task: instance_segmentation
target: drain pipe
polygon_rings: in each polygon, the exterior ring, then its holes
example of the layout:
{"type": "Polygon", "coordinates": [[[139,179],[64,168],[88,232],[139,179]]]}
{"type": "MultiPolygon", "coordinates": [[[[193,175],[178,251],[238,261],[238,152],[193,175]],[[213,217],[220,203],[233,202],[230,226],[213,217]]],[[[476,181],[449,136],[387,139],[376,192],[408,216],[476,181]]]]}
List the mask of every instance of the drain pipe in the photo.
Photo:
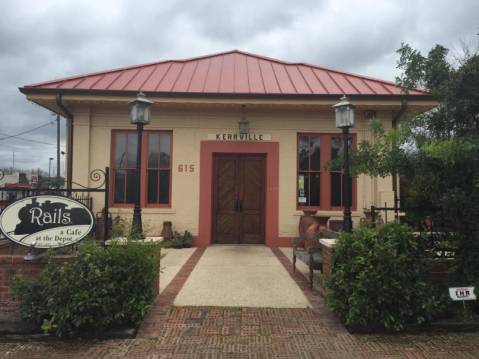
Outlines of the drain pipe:
{"type": "MultiPolygon", "coordinates": [[[[401,107],[397,114],[394,117],[392,121],[392,128],[395,129],[397,128],[397,125],[408,106],[408,102],[407,99],[403,99],[401,107]]],[[[393,184],[392,182],[393,187],[394,197],[394,207],[397,208],[398,206],[399,199],[397,193],[398,195],[398,183],[397,185],[398,179],[397,174],[393,174],[392,178],[393,184]]],[[[398,212],[396,209],[395,212],[396,219],[398,219],[398,212]]]]}
{"type": "Polygon", "coordinates": [[[66,107],[62,102],[62,98],[61,94],[56,94],[56,103],[59,108],[63,111],[66,116],[67,120],[67,162],[68,164],[66,173],[67,177],[67,188],[70,189],[72,188],[72,184],[73,152],[73,126],[74,118],[72,114],[66,107]]]}

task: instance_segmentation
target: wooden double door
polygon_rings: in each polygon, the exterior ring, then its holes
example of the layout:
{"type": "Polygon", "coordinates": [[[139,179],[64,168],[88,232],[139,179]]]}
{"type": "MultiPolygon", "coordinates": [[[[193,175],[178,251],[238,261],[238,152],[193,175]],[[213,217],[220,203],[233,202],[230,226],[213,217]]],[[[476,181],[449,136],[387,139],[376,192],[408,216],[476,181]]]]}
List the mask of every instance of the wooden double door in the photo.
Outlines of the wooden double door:
{"type": "Polygon", "coordinates": [[[264,244],[265,234],[265,168],[266,160],[265,155],[243,154],[219,154],[214,156],[213,179],[212,243],[225,244],[264,244]]]}

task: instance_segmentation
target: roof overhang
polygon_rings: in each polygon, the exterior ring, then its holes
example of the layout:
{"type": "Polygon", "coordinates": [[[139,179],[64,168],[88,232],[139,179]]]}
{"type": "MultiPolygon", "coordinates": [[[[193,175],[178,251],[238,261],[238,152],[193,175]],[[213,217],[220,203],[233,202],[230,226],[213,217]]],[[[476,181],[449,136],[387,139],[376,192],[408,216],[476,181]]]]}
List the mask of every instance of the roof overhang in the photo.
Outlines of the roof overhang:
{"type": "MultiPolygon", "coordinates": [[[[235,106],[241,104],[246,104],[253,106],[307,107],[330,106],[338,102],[340,95],[334,94],[272,94],[228,93],[153,92],[145,92],[149,100],[157,104],[208,106],[214,104],[235,106]]],[[[18,89],[26,95],[28,100],[60,115],[65,116],[64,112],[59,108],[56,102],[56,96],[61,93],[62,101],[67,107],[77,103],[113,105],[126,104],[136,97],[137,91],[94,90],[68,89],[34,88],[23,87],[18,89]]],[[[406,94],[394,95],[368,95],[346,94],[355,105],[359,107],[377,109],[386,107],[399,108],[403,105],[403,100],[407,100],[409,109],[414,108],[419,112],[425,112],[437,106],[439,102],[431,95],[410,95],[406,94]]]]}

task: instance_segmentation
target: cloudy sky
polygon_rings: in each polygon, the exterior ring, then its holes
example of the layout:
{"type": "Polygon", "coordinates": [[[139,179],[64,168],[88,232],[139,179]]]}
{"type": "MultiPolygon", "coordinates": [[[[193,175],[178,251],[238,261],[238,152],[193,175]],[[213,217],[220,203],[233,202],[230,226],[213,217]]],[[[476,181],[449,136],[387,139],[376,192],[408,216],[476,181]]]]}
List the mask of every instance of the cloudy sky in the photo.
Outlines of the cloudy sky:
{"type": "MultiPolygon", "coordinates": [[[[460,40],[473,43],[477,41],[479,29],[479,0],[355,0],[259,0],[226,1],[222,0],[145,0],[141,1],[127,0],[51,0],[0,0],[2,15],[0,22],[0,167],[12,167],[12,151],[15,151],[15,167],[19,169],[41,168],[48,171],[49,157],[56,157],[56,126],[49,124],[54,118],[47,110],[29,103],[17,88],[25,85],[80,74],[157,61],[187,58],[236,49],[293,62],[305,62],[392,81],[399,73],[396,68],[397,50],[403,41],[426,54],[436,43],[451,48],[457,47],[460,40]],[[14,138],[5,138],[28,131],[43,125],[47,126],[14,138]]],[[[64,145],[65,122],[62,118],[62,145],[64,145]]]]}

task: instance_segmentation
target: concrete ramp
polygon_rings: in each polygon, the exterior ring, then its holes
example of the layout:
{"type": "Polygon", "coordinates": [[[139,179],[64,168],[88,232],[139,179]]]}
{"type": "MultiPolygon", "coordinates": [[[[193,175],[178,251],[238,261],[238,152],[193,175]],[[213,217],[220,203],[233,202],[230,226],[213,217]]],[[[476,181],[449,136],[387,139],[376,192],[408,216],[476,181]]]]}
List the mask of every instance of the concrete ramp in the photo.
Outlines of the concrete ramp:
{"type": "Polygon", "coordinates": [[[300,289],[271,250],[265,246],[246,245],[242,246],[228,245],[215,245],[208,247],[198,263],[174,301],[175,306],[205,306],[295,308],[311,308],[310,304],[300,289]]]}

